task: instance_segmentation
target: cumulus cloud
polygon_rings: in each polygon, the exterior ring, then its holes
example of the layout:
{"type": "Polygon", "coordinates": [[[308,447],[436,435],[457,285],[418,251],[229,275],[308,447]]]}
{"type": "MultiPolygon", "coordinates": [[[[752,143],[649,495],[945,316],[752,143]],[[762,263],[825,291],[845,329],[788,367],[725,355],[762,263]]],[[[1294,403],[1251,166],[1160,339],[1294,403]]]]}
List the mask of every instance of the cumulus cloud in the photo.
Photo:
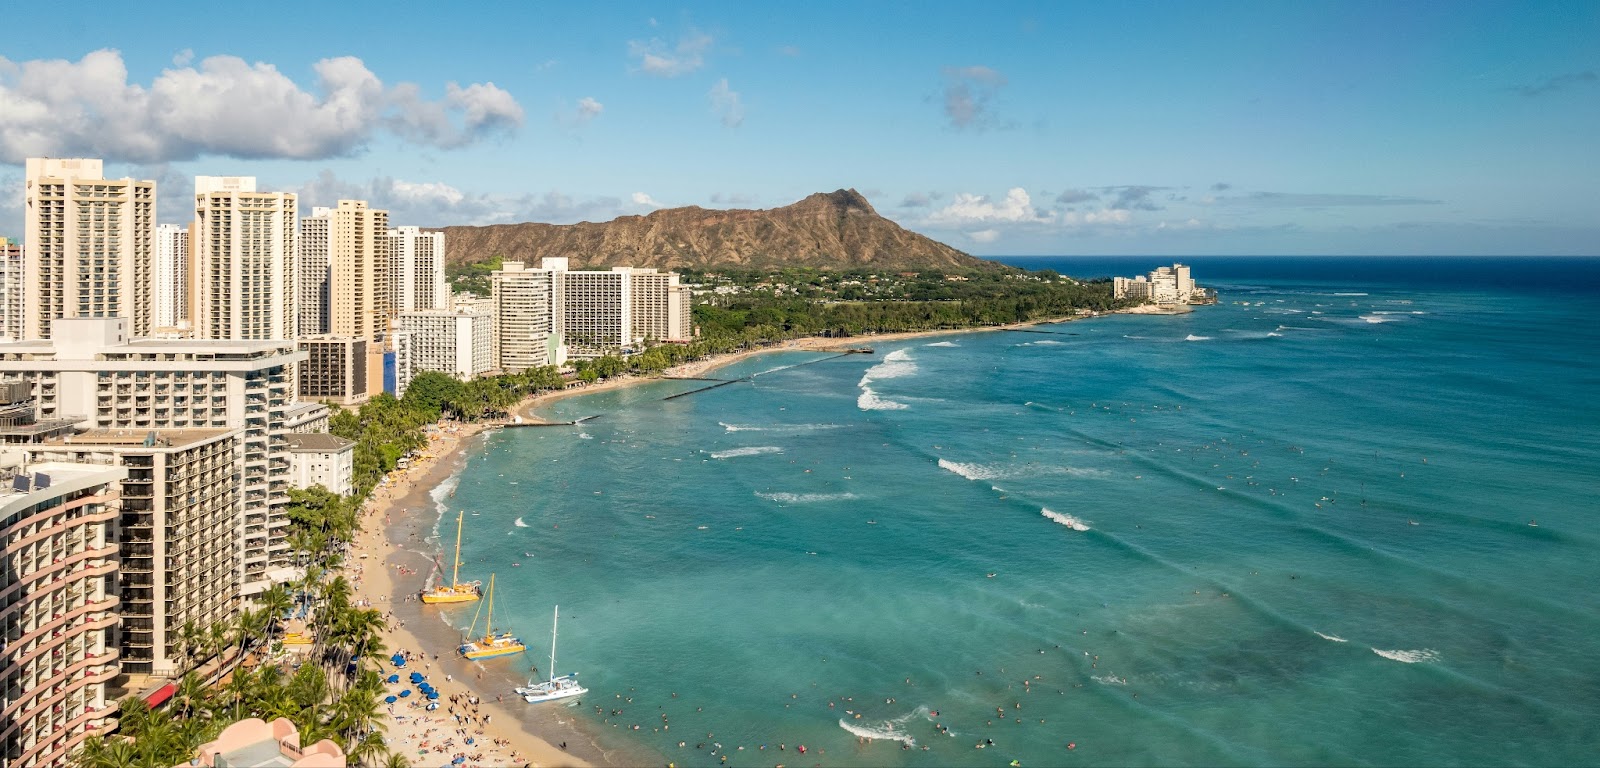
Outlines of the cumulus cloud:
{"type": "Polygon", "coordinates": [[[578,109],[578,116],[581,121],[586,122],[601,114],[604,110],[604,105],[591,97],[585,97],[579,100],[578,109]]]}
{"type": "Polygon", "coordinates": [[[951,126],[958,129],[972,128],[979,130],[988,127],[994,121],[990,109],[998,92],[1008,81],[999,71],[983,66],[947,67],[942,70],[945,83],[943,97],[945,114],[951,126]]]}
{"type": "Polygon", "coordinates": [[[339,199],[366,199],[372,207],[389,211],[391,225],[444,226],[461,224],[478,225],[529,221],[564,224],[582,221],[607,221],[625,213],[636,212],[638,207],[615,197],[605,196],[578,199],[557,190],[513,196],[501,196],[465,191],[447,183],[432,181],[419,182],[383,177],[362,181],[345,180],[326,170],[297,189],[303,214],[308,214],[313,206],[334,206],[339,199]]]}
{"type": "Polygon", "coordinates": [[[1591,70],[1579,72],[1566,73],[1548,78],[1542,82],[1530,85],[1519,86],[1512,89],[1528,99],[1567,89],[1575,86],[1590,85],[1600,82],[1600,76],[1591,70]]]}
{"type": "Polygon", "coordinates": [[[724,126],[729,127],[737,127],[742,124],[744,117],[744,110],[740,94],[736,91],[731,90],[727,78],[722,78],[708,91],[708,97],[711,103],[712,111],[719,116],[724,126]]]}
{"type": "Polygon", "coordinates": [[[161,73],[147,86],[131,82],[120,51],[106,49],[87,54],[80,61],[52,60],[0,61],[0,160],[15,162],[32,155],[82,155],[136,163],[157,163],[217,155],[250,159],[318,159],[354,155],[384,132],[416,144],[444,148],[461,147],[515,129],[523,122],[523,111],[511,95],[491,83],[447,84],[443,99],[424,99],[418,86],[407,82],[388,87],[356,57],[325,58],[314,65],[317,81],[313,89],[304,89],[270,64],[228,56],[206,57],[197,67],[180,64],[161,73]]]}
{"type": "Polygon", "coordinates": [[[967,193],[957,194],[950,204],[929,214],[925,222],[932,226],[955,228],[994,222],[1017,223],[1047,219],[1049,215],[1042,215],[1034,209],[1029,194],[1021,187],[1010,189],[1003,200],[996,201],[987,196],[967,193]]]}
{"type": "Polygon", "coordinates": [[[996,229],[984,229],[986,230],[973,231],[965,233],[968,238],[975,242],[985,244],[994,242],[1000,238],[1000,232],[996,229]]]}
{"type": "Polygon", "coordinates": [[[194,51],[189,48],[185,48],[174,55],[172,59],[172,64],[179,67],[187,66],[194,60],[194,51]]]}
{"type": "Polygon", "coordinates": [[[646,206],[656,208],[665,207],[647,194],[642,192],[634,192],[631,196],[633,203],[637,205],[646,206]]]}
{"type": "Polygon", "coordinates": [[[704,66],[706,53],[714,42],[714,37],[697,30],[691,29],[675,43],[668,43],[659,38],[642,41],[635,40],[628,43],[629,55],[637,60],[635,66],[637,71],[654,76],[672,78],[696,71],[704,66]]]}
{"type": "Polygon", "coordinates": [[[1059,194],[1055,199],[1055,203],[1063,205],[1070,205],[1099,199],[1099,195],[1091,191],[1079,189],[1068,189],[1059,194]]]}

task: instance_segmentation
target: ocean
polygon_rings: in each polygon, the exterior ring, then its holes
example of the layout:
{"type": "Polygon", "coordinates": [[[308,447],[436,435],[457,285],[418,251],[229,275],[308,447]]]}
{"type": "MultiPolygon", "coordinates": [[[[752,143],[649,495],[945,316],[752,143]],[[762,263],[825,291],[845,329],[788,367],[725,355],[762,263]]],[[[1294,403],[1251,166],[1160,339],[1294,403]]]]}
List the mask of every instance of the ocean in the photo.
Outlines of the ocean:
{"type": "MultiPolygon", "coordinates": [[[[779,351],[709,373],[738,383],[664,400],[717,382],[665,381],[558,401],[546,418],[597,417],[575,426],[501,430],[482,439],[442,507],[446,541],[457,509],[468,512],[463,558],[472,579],[497,574],[496,624],[518,631],[531,650],[481,666],[508,681],[547,671],[551,607],[560,604],[559,672],[577,671],[592,693],[560,707],[601,743],[680,765],[1328,765],[1594,764],[1600,752],[1600,556],[1599,259],[1186,258],[1220,302],[1183,316],[1111,316],[1020,331],[984,331],[877,344],[873,356],[779,351]]],[[[1164,260],[1031,258],[1007,261],[1084,277],[1146,272],[1164,260]]],[[[472,621],[470,606],[436,612],[457,628],[472,621]]]]}

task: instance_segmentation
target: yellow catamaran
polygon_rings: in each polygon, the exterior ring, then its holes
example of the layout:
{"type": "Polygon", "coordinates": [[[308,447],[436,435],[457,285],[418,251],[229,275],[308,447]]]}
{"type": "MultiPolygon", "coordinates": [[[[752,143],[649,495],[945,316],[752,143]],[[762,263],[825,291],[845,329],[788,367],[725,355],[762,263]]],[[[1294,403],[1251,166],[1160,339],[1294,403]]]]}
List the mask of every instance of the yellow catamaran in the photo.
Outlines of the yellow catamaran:
{"type": "Polygon", "coordinates": [[[451,581],[449,585],[438,585],[421,593],[421,600],[425,603],[432,604],[465,602],[479,600],[481,581],[473,581],[462,584],[459,579],[460,551],[464,509],[458,513],[458,528],[454,555],[451,581]]]}
{"type": "MultiPolygon", "coordinates": [[[[488,611],[485,635],[481,639],[467,641],[458,647],[458,653],[469,659],[480,659],[491,658],[525,652],[526,646],[510,632],[503,632],[497,637],[494,633],[492,622],[494,575],[491,575],[487,601],[488,611]]],[[[468,633],[469,638],[476,627],[477,615],[468,633]]]]}

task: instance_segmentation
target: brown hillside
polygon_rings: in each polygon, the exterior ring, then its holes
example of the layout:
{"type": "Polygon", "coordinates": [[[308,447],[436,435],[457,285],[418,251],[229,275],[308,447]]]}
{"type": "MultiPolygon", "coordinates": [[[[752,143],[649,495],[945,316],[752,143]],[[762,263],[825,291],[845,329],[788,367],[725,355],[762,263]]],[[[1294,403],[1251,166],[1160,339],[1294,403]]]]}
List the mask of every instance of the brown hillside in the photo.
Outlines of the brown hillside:
{"type": "Polygon", "coordinates": [[[878,214],[864,197],[852,189],[815,194],[788,206],[765,210],[714,210],[692,207],[659,210],[644,216],[623,216],[609,222],[559,225],[537,223],[444,227],[448,264],[488,262],[497,254],[509,261],[523,261],[535,266],[542,257],[569,257],[573,268],[621,266],[766,268],[800,266],[834,269],[861,267],[891,269],[1004,268],[905,229],[878,214]]]}

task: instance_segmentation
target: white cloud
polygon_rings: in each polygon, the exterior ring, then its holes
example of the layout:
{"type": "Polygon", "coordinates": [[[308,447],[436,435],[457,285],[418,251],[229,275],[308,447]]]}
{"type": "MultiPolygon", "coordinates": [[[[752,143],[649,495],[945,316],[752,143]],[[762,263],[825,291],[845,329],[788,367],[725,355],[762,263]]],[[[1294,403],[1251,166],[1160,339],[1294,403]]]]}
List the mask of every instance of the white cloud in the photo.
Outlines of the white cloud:
{"type": "Polygon", "coordinates": [[[1087,224],[1113,224],[1128,223],[1131,219],[1131,213],[1128,209],[1116,208],[1084,213],[1082,221],[1087,224]]]}
{"type": "Polygon", "coordinates": [[[664,206],[656,201],[648,194],[641,192],[634,192],[631,196],[632,201],[637,205],[659,208],[664,206]]]}
{"type": "Polygon", "coordinates": [[[185,48],[173,56],[172,61],[173,65],[180,67],[188,66],[194,60],[194,51],[189,48],[185,48]]]}
{"type": "Polygon", "coordinates": [[[586,122],[601,114],[604,110],[604,105],[591,97],[583,97],[578,104],[578,114],[580,121],[586,122]]]}
{"type": "Polygon", "coordinates": [[[703,67],[705,53],[715,41],[711,36],[691,28],[688,32],[674,44],[669,44],[658,37],[645,41],[629,41],[629,56],[637,59],[636,66],[637,70],[650,75],[669,78],[691,73],[703,67]]]}
{"type": "Polygon", "coordinates": [[[708,93],[713,112],[719,115],[724,127],[737,127],[742,124],[744,117],[744,110],[740,94],[730,88],[727,78],[722,78],[712,87],[708,93]]]}
{"type": "Polygon", "coordinates": [[[523,122],[523,111],[511,95],[491,83],[447,84],[443,99],[426,100],[415,83],[387,86],[356,57],[325,58],[314,65],[318,83],[306,90],[266,62],[249,63],[235,56],[211,56],[194,67],[181,64],[164,71],[147,86],[131,82],[120,52],[108,49],[88,53],[80,61],[52,60],[0,61],[0,161],[17,162],[28,156],[83,155],[124,162],[155,163],[204,157],[316,159],[354,155],[383,132],[414,143],[442,148],[461,147],[516,128],[523,122]]]}
{"type": "Polygon", "coordinates": [[[1002,201],[996,202],[987,196],[965,193],[957,194],[950,204],[931,213],[925,221],[930,226],[957,228],[969,225],[997,222],[1014,223],[1047,220],[1049,215],[1040,213],[1033,208],[1030,197],[1024,188],[1019,187],[1010,189],[1002,201]]]}
{"type": "Polygon", "coordinates": [[[308,213],[312,206],[332,206],[340,199],[365,199],[375,208],[389,210],[391,226],[412,225],[422,226],[479,225],[530,221],[563,224],[585,221],[607,221],[625,213],[637,212],[637,205],[630,206],[617,197],[605,196],[577,199],[558,190],[514,196],[505,196],[468,192],[444,182],[415,182],[387,177],[380,177],[360,182],[341,179],[330,171],[326,170],[297,189],[302,210],[308,213]]]}
{"type": "Polygon", "coordinates": [[[988,229],[964,233],[968,238],[978,243],[992,243],[999,239],[1001,233],[996,229],[988,229]]]}

